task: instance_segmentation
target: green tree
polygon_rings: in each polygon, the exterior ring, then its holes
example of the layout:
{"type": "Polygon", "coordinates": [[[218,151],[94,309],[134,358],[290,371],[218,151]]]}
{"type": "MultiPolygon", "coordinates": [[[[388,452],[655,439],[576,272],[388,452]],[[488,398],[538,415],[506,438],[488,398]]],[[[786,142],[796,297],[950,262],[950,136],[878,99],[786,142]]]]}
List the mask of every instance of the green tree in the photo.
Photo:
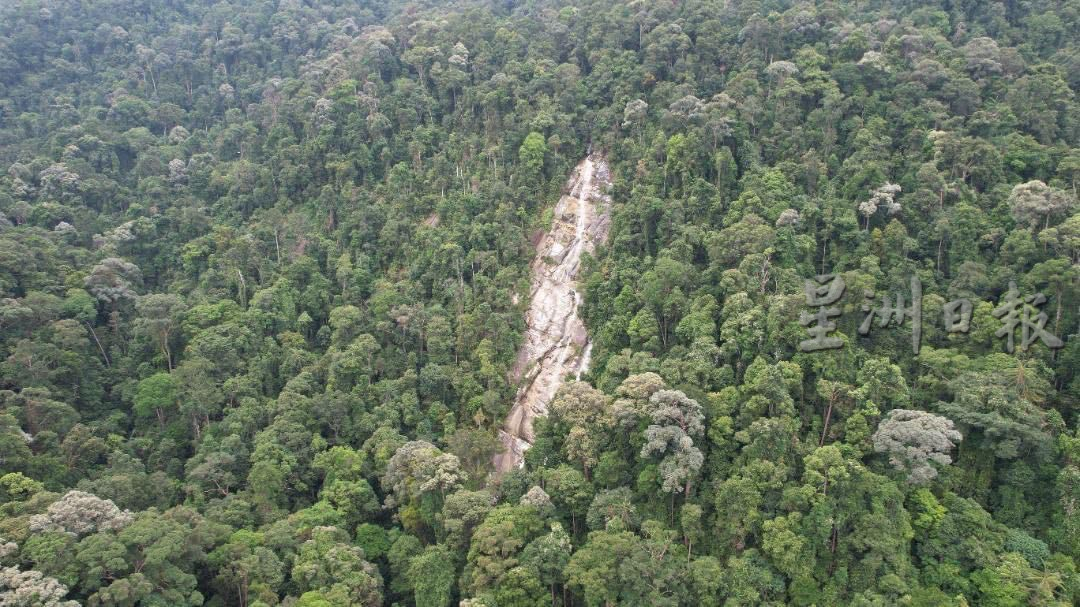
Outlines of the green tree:
{"type": "Polygon", "coordinates": [[[134,399],[134,412],[141,417],[155,417],[162,429],[168,420],[169,414],[178,408],[178,386],[175,377],[168,373],[159,372],[140,381],[137,388],[134,399]]]}
{"type": "Polygon", "coordinates": [[[446,607],[450,604],[455,582],[455,557],[445,546],[439,545],[430,546],[421,554],[411,559],[407,575],[412,581],[416,607],[446,607]]]}

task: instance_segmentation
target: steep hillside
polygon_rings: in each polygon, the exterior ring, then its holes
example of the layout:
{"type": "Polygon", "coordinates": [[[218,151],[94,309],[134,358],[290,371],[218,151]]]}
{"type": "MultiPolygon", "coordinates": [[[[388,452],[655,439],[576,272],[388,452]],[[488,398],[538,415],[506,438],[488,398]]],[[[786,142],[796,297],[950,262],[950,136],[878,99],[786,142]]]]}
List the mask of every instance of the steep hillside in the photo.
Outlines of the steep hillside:
{"type": "Polygon", "coordinates": [[[6,0],[0,3],[0,605],[321,607],[876,606],[1070,606],[1080,601],[1080,339],[1080,206],[1080,4],[1075,0],[633,0],[364,0],[6,0]]]}

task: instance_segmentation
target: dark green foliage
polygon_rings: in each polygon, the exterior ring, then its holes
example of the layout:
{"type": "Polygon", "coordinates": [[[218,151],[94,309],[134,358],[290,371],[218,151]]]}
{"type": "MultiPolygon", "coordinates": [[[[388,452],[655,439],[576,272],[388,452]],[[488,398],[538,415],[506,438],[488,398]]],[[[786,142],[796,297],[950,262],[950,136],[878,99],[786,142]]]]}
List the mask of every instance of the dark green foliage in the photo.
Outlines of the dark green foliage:
{"type": "Polygon", "coordinates": [[[1080,602],[1080,348],[1076,299],[1080,292],[1080,60],[1080,5],[1073,1],[627,2],[623,0],[464,2],[45,2],[15,0],[0,8],[0,604],[18,590],[89,605],[352,606],[776,605],[1063,606],[1080,602]],[[518,388],[509,380],[523,328],[535,236],[550,225],[550,209],[572,168],[589,150],[603,154],[611,170],[613,210],[608,241],[583,259],[580,311],[592,338],[591,371],[556,395],[520,470],[489,479],[500,427],[518,388]],[[836,272],[847,285],[835,331],[844,348],[802,353],[805,278],[836,272]],[[1021,296],[1046,295],[1044,328],[1065,342],[1056,352],[1043,340],[1006,354],[995,309],[1008,301],[1010,281],[1021,296]],[[912,354],[910,322],[859,333],[865,291],[909,297],[912,276],[924,286],[922,349],[912,354]],[[971,331],[949,333],[942,323],[948,301],[972,301],[971,331]]]}

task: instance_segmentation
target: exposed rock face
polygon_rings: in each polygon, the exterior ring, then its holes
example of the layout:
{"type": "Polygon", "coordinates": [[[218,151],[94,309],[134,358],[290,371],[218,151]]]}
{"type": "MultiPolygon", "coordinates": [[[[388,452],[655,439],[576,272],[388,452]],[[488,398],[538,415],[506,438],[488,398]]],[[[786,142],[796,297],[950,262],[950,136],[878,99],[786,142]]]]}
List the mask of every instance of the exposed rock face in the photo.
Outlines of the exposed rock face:
{"type": "Polygon", "coordinates": [[[526,315],[526,333],[511,374],[519,386],[514,404],[499,433],[504,450],[493,459],[497,475],[522,465],[524,452],[534,440],[532,419],[546,414],[548,405],[566,376],[578,377],[588,368],[591,345],[583,322],[577,312],[582,298],[576,287],[582,254],[591,251],[606,238],[610,224],[610,199],[607,193],[611,184],[609,170],[604,158],[591,153],[575,169],[568,182],[567,194],[562,196],[555,208],[552,227],[537,246],[537,255],[532,265],[532,280],[529,306],[526,315]]]}

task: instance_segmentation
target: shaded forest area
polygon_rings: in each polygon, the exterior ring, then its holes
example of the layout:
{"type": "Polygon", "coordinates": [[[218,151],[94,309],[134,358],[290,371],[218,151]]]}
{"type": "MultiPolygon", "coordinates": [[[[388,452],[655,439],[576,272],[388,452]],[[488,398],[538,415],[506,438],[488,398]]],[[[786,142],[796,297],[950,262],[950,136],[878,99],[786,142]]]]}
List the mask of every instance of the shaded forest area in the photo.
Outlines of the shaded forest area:
{"type": "Polygon", "coordinates": [[[0,12],[0,605],[320,607],[748,606],[1070,606],[1080,599],[1080,474],[1078,301],[1080,141],[1080,3],[1075,0],[788,0],[347,2],[341,1],[8,0],[0,12]],[[521,340],[534,235],[546,228],[567,175],[592,145],[611,163],[613,216],[609,243],[585,260],[583,316],[592,338],[592,371],[559,391],[521,470],[490,478],[497,429],[514,399],[508,373],[521,340]],[[805,278],[836,272],[847,284],[834,333],[843,348],[802,353],[805,278]],[[1011,280],[1022,297],[1044,294],[1045,329],[1065,341],[1057,351],[1040,342],[1008,354],[995,311],[1008,297],[1011,280]],[[865,292],[906,294],[913,276],[924,286],[921,351],[912,353],[910,322],[859,334],[865,292]],[[948,333],[941,321],[946,301],[973,302],[970,332],[948,333]]]}

